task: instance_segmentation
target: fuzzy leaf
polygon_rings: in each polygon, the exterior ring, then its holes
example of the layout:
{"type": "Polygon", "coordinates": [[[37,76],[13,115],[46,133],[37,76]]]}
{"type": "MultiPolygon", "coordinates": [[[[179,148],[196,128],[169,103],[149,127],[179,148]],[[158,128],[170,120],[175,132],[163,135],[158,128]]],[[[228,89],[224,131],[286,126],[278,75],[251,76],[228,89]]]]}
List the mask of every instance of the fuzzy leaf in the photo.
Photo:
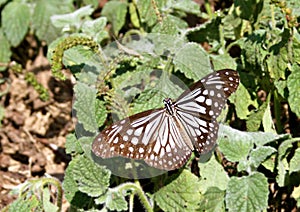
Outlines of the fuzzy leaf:
{"type": "Polygon", "coordinates": [[[137,1],[137,7],[139,15],[140,18],[142,23],[146,23],[149,26],[153,26],[156,22],[157,24],[157,18],[155,14],[155,11],[152,5],[151,4],[151,0],[144,0],[142,1],[137,1]]]}
{"type": "Polygon", "coordinates": [[[127,10],[127,3],[118,1],[110,1],[105,4],[102,10],[102,16],[103,16],[107,17],[108,21],[112,23],[114,34],[117,35],[125,23],[125,21],[127,10]]]}
{"type": "Polygon", "coordinates": [[[3,30],[6,35],[6,38],[10,41],[11,45],[15,47],[19,45],[24,38],[28,30],[29,25],[30,21],[30,9],[28,5],[24,3],[19,3],[15,1],[12,1],[5,6],[1,13],[2,23],[3,30]]]}
{"type": "Polygon", "coordinates": [[[212,72],[211,68],[210,67],[210,63],[209,58],[205,50],[199,45],[195,43],[188,43],[181,48],[175,56],[174,59],[175,69],[180,71],[180,72],[184,73],[187,78],[197,81],[204,77],[206,75],[212,72]]]}
{"type": "Polygon", "coordinates": [[[248,133],[236,130],[227,126],[222,125],[224,126],[220,127],[219,134],[218,142],[220,150],[224,155],[227,159],[233,162],[236,162],[247,158],[251,149],[253,148],[253,138],[252,138],[250,133],[248,133]]]}
{"type": "Polygon", "coordinates": [[[38,208],[39,204],[39,202],[35,195],[28,199],[19,198],[10,204],[8,208],[8,212],[12,212],[16,211],[20,212],[37,211],[40,209],[41,211],[41,208],[38,208]]]}
{"type": "Polygon", "coordinates": [[[73,107],[76,111],[77,118],[79,123],[83,125],[85,130],[92,132],[97,132],[98,128],[95,116],[96,114],[96,108],[95,110],[96,102],[96,89],[89,86],[83,83],[79,82],[76,82],[78,83],[74,86],[74,90],[76,99],[74,103],[73,107]]]}
{"type": "Polygon", "coordinates": [[[107,21],[106,17],[100,17],[94,20],[90,20],[83,23],[82,30],[84,33],[92,37],[99,43],[104,40],[104,39],[109,37],[108,33],[105,29],[107,22],[107,21]]]}
{"type": "Polygon", "coordinates": [[[154,199],[160,208],[165,211],[193,211],[199,208],[198,203],[200,200],[199,181],[197,177],[187,170],[183,170],[181,174],[174,180],[169,184],[165,186],[158,191],[154,195],[154,199]]]}
{"type": "Polygon", "coordinates": [[[88,205],[89,200],[90,202],[90,197],[86,194],[79,191],[78,185],[76,181],[74,170],[79,168],[77,166],[79,160],[83,157],[81,156],[77,157],[76,157],[69,163],[65,173],[63,184],[64,195],[68,201],[69,202],[73,204],[71,205],[78,207],[78,208],[82,208],[88,205]]]}
{"type": "Polygon", "coordinates": [[[79,142],[75,135],[76,134],[70,134],[68,135],[67,135],[66,139],[66,143],[65,145],[66,149],[66,153],[69,154],[73,153],[78,154],[83,152],[83,151],[79,142]]]}
{"type": "Polygon", "coordinates": [[[57,206],[51,202],[51,198],[49,189],[50,188],[46,187],[44,188],[43,189],[43,196],[42,194],[43,202],[42,200],[43,204],[43,207],[44,211],[49,212],[57,212],[59,208],[57,207],[59,206],[57,206]]]}
{"type": "MultiPolygon", "coordinates": [[[[10,49],[10,45],[7,38],[5,37],[2,29],[0,29],[0,44],[1,42],[0,49],[0,63],[6,63],[10,61],[10,56],[11,58],[12,53],[10,49]]],[[[2,71],[6,69],[6,67],[0,67],[0,71],[2,71]]]]}
{"type": "Polygon", "coordinates": [[[255,107],[256,109],[257,105],[257,102],[254,100],[252,100],[250,95],[248,91],[242,83],[240,83],[236,92],[235,93],[234,98],[237,99],[233,102],[236,102],[235,106],[237,114],[237,116],[241,119],[247,119],[248,115],[250,114],[249,107],[251,105],[255,107]]]}
{"type": "Polygon", "coordinates": [[[290,162],[290,171],[289,169],[290,174],[294,172],[298,172],[300,169],[300,148],[299,148],[297,149],[296,149],[295,153],[290,162]]]}
{"type": "Polygon", "coordinates": [[[211,60],[214,68],[216,70],[226,69],[231,69],[236,70],[237,66],[237,64],[235,60],[227,54],[224,54],[220,55],[210,55],[211,60]]]}
{"type": "Polygon", "coordinates": [[[297,206],[299,209],[300,205],[300,186],[296,187],[294,187],[294,189],[291,195],[297,202],[297,206]]]}
{"type": "Polygon", "coordinates": [[[78,157],[77,158],[77,163],[73,170],[74,178],[76,180],[78,188],[80,191],[92,197],[96,197],[104,194],[108,188],[109,184],[110,176],[110,172],[102,167],[99,166],[95,163],[89,159],[86,158],[82,156],[78,157]]]}
{"type": "Polygon", "coordinates": [[[272,154],[276,152],[277,150],[275,148],[268,146],[263,146],[255,148],[252,152],[251,150],[249,161],[250,159],[251,165],[252,165],[256,168],[268,157],[272,154]]]}
{"type": "Polygon", "coordinates": [[[217,162],[214,156],[212,157],[211,157],[209,161],[205,163],[198,163],[200,169],[200,173],[201,177],[199,184],[200,184],[200,189],[201,193],[205,193],[209,188],[213,187],[217,188],[221,190],[225,190],[226,189],[229,178],[222,165],[217,162]]]}
{"type": "Polygon", "coordinates": [[[58,37],[61,33],[61,29],[55,27],[49,18],[53,15],[62,14],[67,13],[72,11],[74,7],[73,6],[71,1],[51,0],[53,1],[44,0],[40,0],[34,3],[36,4],[34,8],[32,20],[35,20],[32,22],[32,26],[37,36],[40,40],[45,40],[48,44],[58,37]]]}
{"type": "Polygon", "coordinates": [[[107,117],[107,111],[105,106],[105,102],[103,101],[99,101],[101,100],[96,99],[95,104],[95,112],[97,124],[97,126],[102,126],[104,123],[107,117]]]}
{"type": "Polygon", "coordinates": [[[127,202],[124,197],[120,192],[116,191],[113,189],[108,189],[108,191],[102,196],[96,199],[95,198],[95,203],[98,204],[105,204],[105,207],[113,211],[126,211],[128,210],[128,206],[127,202]]]}
{"type": "Polygon", "coordinates": [[[186,12],[186,13],[200,15],[200,9],[199,4],[196,3],[196,2],[188,0],[182,0],[180,1],[174,1],[172,5],[171,6],[172,8],[186,12]]]}
{"type": "Polygon", "coordinates": [[[200,205],[199,211],[212,212],[225,211],[225,206],[224,202],[225,198],[225,191],[218,189],[220,188],[213,187],[209,187],[202,197],[199,205],[200,205]]]}
{"type": "Polygon", "coordinates": [[[93,12],[93,9],[90,4],[86,6],[82,7],[71,13],[59,15],[53,15],[51,18],[51,20],[54,26],[58,28],[68,27],[70,28],[74,27],[78,30],[81,26],[82,24],[82,20],[86,17],[90,16],[93,12]]]}
{"type": "Polygon", "coordinates": [[[300,86],[300,68],[298,65],[294,65],[293,67],[293,71],[289,76],[287,82],[287,86],[289,91],[289,95],[288,100],[291,110],[299,117],[300,117],[300,106],[299,108],[300,102],[300,94],[299,90],[300,86]]]}
{"type": "Polygon", "coordinates": [[[267,178],[263,174],[259,173],[255,173],[251,175],[238,178],[239,177],[231,177],[226,192],[226,206],[229,211],[259,211],[266,210],[268,203],[268,194],[269,194],[267,178]]]}

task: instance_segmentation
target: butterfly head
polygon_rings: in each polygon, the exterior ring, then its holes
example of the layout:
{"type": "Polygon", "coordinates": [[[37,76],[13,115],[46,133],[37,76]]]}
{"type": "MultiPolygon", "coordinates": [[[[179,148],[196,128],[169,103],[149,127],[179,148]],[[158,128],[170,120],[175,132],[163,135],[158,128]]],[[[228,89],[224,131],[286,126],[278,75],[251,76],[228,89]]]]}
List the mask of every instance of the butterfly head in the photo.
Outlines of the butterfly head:
{"type": "Polygon", "coordinates": [[[167,112],[169,115],[173,115],[174,113],[173,107],[171,106],[173,106],[173,102],[172,102],[171,98],[167,98],[163,100],[163,102],[165,106],[165,108],[167,112]]]}

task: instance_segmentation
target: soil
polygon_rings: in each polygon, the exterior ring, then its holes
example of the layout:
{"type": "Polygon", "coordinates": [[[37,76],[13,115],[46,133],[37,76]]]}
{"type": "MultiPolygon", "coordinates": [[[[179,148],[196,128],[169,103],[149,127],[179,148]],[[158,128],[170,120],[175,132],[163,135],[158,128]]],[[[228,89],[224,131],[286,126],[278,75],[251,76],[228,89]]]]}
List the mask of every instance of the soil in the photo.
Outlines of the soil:
{"type": "MultiPolygon", "coordinates": [[[[23,65],[23,71],[19,73],[10,69],[0,73],[0,79],[6,79],[0,86],[0,101],[1,107],[4,107],[4,117],[1,122],[0,133],[0,208],[4,207],[13,201],[18,196],[9,194],[11,189],[29,179],[35,179],[44,176],[48,174],[61,180],[63,180],[65,170],[70,158],[65,152],[65,147],[66,135],[74,130],[74,123],[72,117],[72,84],[70,80],[62,81],[58,81],[52,77],[49,63],[44,55],[43,46],[37,49],[31,48],[35,45],[29,45],[32,46],[24,51],[29,52],[28,57],[19,62],[23,65]],[[48,90],[50,98],[46,101],[41,100],[37,91],[25,79],[25,73],[32,72],[36,77],[38,82],[48,90]]],[[[68,207],[65,200],[64,208],[68,207]]]]}

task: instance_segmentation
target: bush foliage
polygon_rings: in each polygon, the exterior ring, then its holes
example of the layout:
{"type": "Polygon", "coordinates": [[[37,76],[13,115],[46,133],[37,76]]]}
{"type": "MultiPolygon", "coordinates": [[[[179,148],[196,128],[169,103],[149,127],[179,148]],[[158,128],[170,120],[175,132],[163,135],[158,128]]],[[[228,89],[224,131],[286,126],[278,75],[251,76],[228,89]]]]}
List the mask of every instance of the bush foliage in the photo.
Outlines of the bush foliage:
{"type": "MultiPolygon", "coordinates": [[[[252,211],[285,209],[290,210],[300,205],[299,179],[300,169],[299,127],[292,124],[299,123],[300,113],[300,60],[300,39],[298,19],[300,5],[298,1],[257,0],[247,1],[236,0],[230,5],[221,7],[215,6],[215,12],[207,2],[202,7],[193,1],[183,0],[108,1],[101,10],[101,16],[91,18],[98,1],[84,1],[79,9],[75,10],[71,1],[49,1],[44,0],[34,2],[0,1],[2,5],[0,36],[0,61],[9,62],[11,54],[10,49],[20,43],[29,29],[35,33],[38,39],[44,40],[49,44],[47,57],[52,63],[53,75],[62,79],[66,78],[61,71],[63,66],[70,69],[76,80],[74,88],[75,99],[73,107],[77,120],[76,132],[67,137],[66,150],[73,157],[65,173],[63,188],[66,199],[70,202],[72,211],[104,211],[108,210],[123,211],[143,208],[148,211],[252,211]],[[182,169],[145,180],[131,180],[115,176],[106,168],[95,163],[91,154],[91,145],[97,133],[111,123],[114,118],[121,119],[145,110],[162,107],[162,98],[169,97],[175,99],[185,90],[184,86],[200,79],[212,71],[227,68],[237,70],[242,78],[237,92],[229,98],[229,105],[222,114],[217,149],[204,162],[193,157],[182,169]],[[201,172],[190,169],[194,162],[201,172]],[[290,201],[283,201],[283,192],[290,201]],[[122,37],[122,42],[115,39],[122,37]],[[291,114],[288,120],[286,113],[291,114]],[[286,127],[290,128],[289,134],[286,127]]],[[[43,178],[39,184],[35,181],[29,181],[19,187],[20,198],[7,209],[12,211],[17,208],[24,210],[41,208],[46,211],[59,210],[51,201],[47,192],[43,185],[52,184],[61,189],[59,184],[43,178]],[[35,195],[38,188],[42,189],[43,196],[35,195]]]]}

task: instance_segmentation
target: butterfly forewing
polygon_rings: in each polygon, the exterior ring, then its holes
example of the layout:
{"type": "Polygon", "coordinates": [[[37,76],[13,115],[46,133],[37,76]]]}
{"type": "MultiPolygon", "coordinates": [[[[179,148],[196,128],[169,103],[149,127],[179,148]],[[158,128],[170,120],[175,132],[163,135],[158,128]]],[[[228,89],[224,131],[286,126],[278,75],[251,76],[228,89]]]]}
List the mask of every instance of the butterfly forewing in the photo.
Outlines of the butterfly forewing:
{"type": "Polygon", "coordinates": [[[216,119],[219,115],[229,96],[237,89],[239,82],[239,77],[236,71],[225,69],[208,75],[193,85],[181,95],[174,104],[171,102],[167,104],[165,108],[150,110],[134,115],[115,123],[100,133],[93,142],[92,151],[98,156],[104,158],[119,156],[136,159],[142,159],[149,165],[156,168],[167,170],[171,170],[181,167],[191,155],[192,150],[196,149],[200,153],[205,153],[211,150],[216,143],[217,135],[219,126],[216,119]]]}
{"type": "Polygon", "coordinates": [[[239,82],[239,77],[236,71],[225,69],[211,74],[205,77],[190,87],[190,90],[185,91],[178,99],[175,105],[179,119],[185,124],[183,124],[194,146],[199,153],[205,153],[211,150],[215,146],[216,142],[219,125],[216,119],[220,114],[225,104],[228,97],[237,89],[239,82]]]}

